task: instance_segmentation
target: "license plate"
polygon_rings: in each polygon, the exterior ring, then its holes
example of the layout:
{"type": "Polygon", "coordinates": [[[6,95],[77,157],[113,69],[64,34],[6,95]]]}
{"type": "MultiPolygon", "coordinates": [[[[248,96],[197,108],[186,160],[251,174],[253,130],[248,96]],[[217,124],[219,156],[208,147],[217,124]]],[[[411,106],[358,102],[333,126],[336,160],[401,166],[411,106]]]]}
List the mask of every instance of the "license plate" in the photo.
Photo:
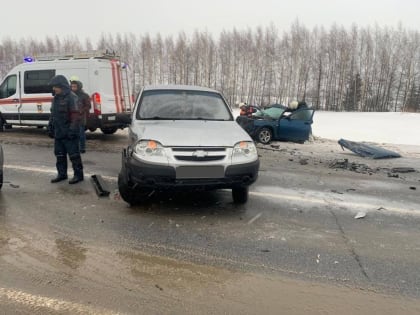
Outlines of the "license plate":
{"type": "Polygon", "coordinates": [[[109,116],[108,119],[110,121],[115,121],[116,117],[114,116],[109,116]]]}
{"type": "Polygon", "coordinates": [[[223,178],[224,176],[224,170],[223,166],[181,166],[176,169],[176,177],[180,179],[185,179],[190,178],[194,179],[201,178],[223,178]]]}

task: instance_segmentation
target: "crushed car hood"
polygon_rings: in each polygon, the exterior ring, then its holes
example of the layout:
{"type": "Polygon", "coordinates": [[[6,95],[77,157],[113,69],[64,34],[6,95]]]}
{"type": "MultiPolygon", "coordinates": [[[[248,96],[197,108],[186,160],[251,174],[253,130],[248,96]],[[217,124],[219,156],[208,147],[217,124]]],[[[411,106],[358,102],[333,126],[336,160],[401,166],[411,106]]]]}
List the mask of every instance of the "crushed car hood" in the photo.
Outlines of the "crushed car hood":
{"type": "Polygon", "coordinates": [[[137,141],[143,139],[148,139],[158,141],[164,146],[218,146],[231,147],[241,141],[252,141],[249,135],[234,121],[208,121],[204,120],[200,121],[194,120],[163,120],[155,121],[144,120],[134,122],[130,127],[131,141],[137,141]],[[139,138],[133,138],[135,134],[139,138]]]}

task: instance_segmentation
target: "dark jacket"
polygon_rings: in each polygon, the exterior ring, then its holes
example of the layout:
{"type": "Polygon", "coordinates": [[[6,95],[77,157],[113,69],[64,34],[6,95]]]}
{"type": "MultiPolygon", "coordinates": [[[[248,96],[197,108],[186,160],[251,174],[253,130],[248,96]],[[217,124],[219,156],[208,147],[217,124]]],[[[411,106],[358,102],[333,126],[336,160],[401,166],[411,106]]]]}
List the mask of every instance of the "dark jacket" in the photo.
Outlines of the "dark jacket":
{"type": "Polygon", "coordinates": [[[65,77],[61,75],[57,75],[51,79],[50,86],[57,86],[62,88],[62,93],[54,96],[51,107],[51,113],[50,120],[53,126],[55,139],[74,139],[79,137],[80,125],[80,115],[77,97],[70,89],[69,83],[65,77]]]}
{"type": "Polygon", "coordinates": [[[89,95],[83,90],[83,87],[82,82],[78,81],[73,81],[72,83],[76,82],[78,89],[75,93],[78,96],[80,113],[80,124],[84,126],[86,126],[87,121],[90,109],[91,109],[91,103],[89,95]]]}

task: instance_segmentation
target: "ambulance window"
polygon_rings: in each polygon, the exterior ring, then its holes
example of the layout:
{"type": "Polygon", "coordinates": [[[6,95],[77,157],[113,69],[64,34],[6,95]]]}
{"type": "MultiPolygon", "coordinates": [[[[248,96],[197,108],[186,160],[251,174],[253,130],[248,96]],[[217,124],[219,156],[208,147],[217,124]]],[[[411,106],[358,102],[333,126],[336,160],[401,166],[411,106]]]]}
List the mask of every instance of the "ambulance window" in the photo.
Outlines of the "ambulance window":
{"type": "Polygon", "coordinates": [[[0,87],[0,99],[5,98],[6,98],[15,94],[16,92],[17,75],[12,75],[5,79],[5,80],[0,87]]]}
{"type": "Polygon", "coordinates": [[[47,93],[52,93],[52,88],[48,85],[50,81],[55,75],[55,70],[35,70],[31,71],[26,71],[24,75],[24,94],[47,93]]]}

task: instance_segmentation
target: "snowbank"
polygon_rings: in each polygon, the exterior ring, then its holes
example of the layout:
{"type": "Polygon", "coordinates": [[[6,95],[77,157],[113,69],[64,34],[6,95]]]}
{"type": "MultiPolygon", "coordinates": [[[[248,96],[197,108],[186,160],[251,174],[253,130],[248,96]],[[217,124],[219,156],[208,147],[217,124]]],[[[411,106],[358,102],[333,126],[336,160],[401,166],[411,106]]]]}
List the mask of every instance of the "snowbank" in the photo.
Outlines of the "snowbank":
{"type": "Polygon", "coordinates": [[[316,111],[314,117],[314,122],[312,126],[314,136],[330,139],[337,140],[341,138],[354,141],[364,141],[380,143],[405,144],[412,145],[420,145],[420,113],[370,112],[330,112],[316,111]]]}

